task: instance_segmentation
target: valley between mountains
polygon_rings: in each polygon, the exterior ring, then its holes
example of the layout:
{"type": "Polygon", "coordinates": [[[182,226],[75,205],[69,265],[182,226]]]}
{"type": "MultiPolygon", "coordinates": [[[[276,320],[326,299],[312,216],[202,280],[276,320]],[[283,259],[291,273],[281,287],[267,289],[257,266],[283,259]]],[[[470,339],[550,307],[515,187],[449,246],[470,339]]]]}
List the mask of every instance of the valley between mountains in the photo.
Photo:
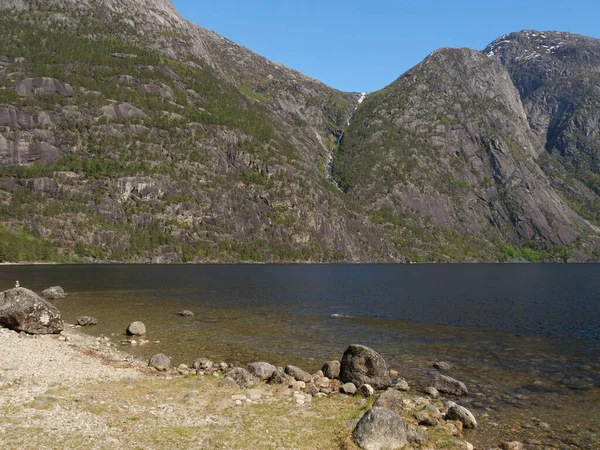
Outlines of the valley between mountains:
{"type": "Polygon", "coordinates": [[[500,37],[483,50],[441,48],[385,88],[367,95],[342,92],[261,56],[181,17],[169,0],[140,1],[0,0],[2,37],[0,53],[0,260],[40,262],[404,262],[597,261],[600,251],[600,40],[562,32],[521,31],[500,37]]]}

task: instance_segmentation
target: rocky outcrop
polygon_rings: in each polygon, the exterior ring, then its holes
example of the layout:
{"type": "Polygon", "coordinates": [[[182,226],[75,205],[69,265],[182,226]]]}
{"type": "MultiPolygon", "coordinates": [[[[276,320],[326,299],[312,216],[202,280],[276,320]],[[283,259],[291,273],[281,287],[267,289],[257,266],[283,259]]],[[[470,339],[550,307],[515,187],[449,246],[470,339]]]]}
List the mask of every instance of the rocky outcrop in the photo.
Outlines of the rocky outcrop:
{"type": "Polygon", "coordinates": [[[354,383],[358,388],[364,384],[369,384],[375,389],[380,390],[385,389],[391,386],[391,381],[384,358],[372,349],[362,345],[353,344],[348,347],[343,356],[341,361],[340,380],[345,383],[349,382],[354,383]]]}
{"type": "Polygon", "coordinates": [[[7,140],[4,136],[0,135],[0,165],[8,166],[25,165],[30,165],[34,163],[49,165],[55,163],[61,155],[61,151],[57,148],[45,142],[32,142],[7,140]]]}
{"type": "Polygon", "coordinates": [[[63,320],[60,313],[57,308],[40,297],[33,291],[20,287],[1,292],[0,295],[0,325],[16,331],[22,331],[32,334],[59,334],[64,328],[63,320]]]}
{"type": "Polygon", "coordinates": [[[373,407],[361,418],[353,432],[353,438],[355,442],[361,449],[368,450],[394,450],[403,448],[407,441],[406,425],[400,416],[396,413],[387,409],[379,407],[373,407]]]}
{"type": "Polygon", "coordinates": [[[16,88],[17,95],[24,97],[42,94],[54,94],[66,97],[73,97],[73,89],[69,84],[63,83],[53,78],[43,77],[39,77],[37,78],[28,78],[21,81],[16,88]]]}

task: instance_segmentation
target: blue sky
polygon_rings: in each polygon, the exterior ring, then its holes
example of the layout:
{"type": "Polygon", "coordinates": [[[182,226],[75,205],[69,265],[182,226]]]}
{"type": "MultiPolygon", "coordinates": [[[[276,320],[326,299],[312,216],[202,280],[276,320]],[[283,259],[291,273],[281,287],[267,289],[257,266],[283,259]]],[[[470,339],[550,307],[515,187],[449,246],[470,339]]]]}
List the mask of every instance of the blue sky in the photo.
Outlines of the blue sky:
{"type": "Polygon", "coordinates": [[[185,18],[203,27],[208,28],[272,60],[282,63],[344,91],[371,92],[384,87],[439,47],[466,47],[481,49],[497,37],[509,32],[527,29],[567,31],[600,38],[600,2],[583,0],[453,0],[222,0],[214,1],[192,0],[173,0],[174,5],[185,18]]]}

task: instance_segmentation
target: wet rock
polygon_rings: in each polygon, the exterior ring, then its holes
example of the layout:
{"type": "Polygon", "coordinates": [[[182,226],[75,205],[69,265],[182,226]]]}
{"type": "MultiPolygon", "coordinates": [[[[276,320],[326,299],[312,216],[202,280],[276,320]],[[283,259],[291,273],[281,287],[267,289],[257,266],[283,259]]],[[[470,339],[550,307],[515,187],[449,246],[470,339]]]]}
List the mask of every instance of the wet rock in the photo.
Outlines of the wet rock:
{"type": "Polygon", "coordinates": [[[373,407],[361,418],[353,432],[353,438],[355,442],[361,449],[368,450],[392,450],[401,449],[407,442],[407,435],[406,426],[399,414],[385,408],[377,407],[373,407]]]}
{"type": "Polygon", "coordinates": [[[278,367],[273,374],[269,379],[269,383],[278,384],[287,384],[288,380],[290,379],[288,376],[281,367],[278,367]]]}
{"type": "Polygon", "coordinates": [[[126,331],[128,335],[133,336],[140,336],[145,334],[146,333],[146,329],[145,324],[139,321],[135,321],[128,326],[126,331]]]}
{"type": "Polygon", "coordinates": [[[257,378],[244,368],[239,367],[231,370],[225,375],[225,379],[229,379],[233,381],[236,385],[242,388],[251,387],[256,385],[260,380],[257,378]]]}
{"type": "Polygon", "coordinates": [[[441,362],[435,362],[433,363],[433,367],[437,370],[441,372],[447,372],[451,371],[453,367],[450,363],[443,361],[439,361],[441,362]]]}
{"type": "Polygon", "coordinates": [[[32,291],[21,287],[17,287],[0,293],[0,325],[15,331],[25,332],[32,334],[59,334],[64,328],[64,324],[60,313],[58,309],[32,291]]]}
{"type": "Polygon", "coordinates": [[[97,325],[98,323],[98,319],[90,316],[80,316],[78,317],[77,318],[77,325],[84,326],[88,326],[97,325]]]}
{"type": "Polygon", "coordinates": [[[266,362],[253,362],[248,367],[248,371],[259,379],[265,381],[271,379],[274,373],[277,369],[276,367],[266,362]]]}
{"type": "Polygon", "coordinates": [[[169,357],[163,354],[158,353],[152,356],[149,361],[148,365],[160,371],[165,371],[169,368],[171,363],[169,357]]]}
{"type": "Polygon", "coordinates": [[[306,383],[312,381],[312,376],[307,372],[297,367],[292,365],[289,365],[285,367],[285,373],[287,374],[293,378],[298,381],[301,381],[306,383]]]}
{"type": "Polygon", "coordinates": [[[48,299],[62,299],[66,297],[66,296],[65,292],[63,288],[59,286],[53,286],[46,289],[41,292],[41,296],[48,299]]]}
{"type": "Polygon", "coordinates": [[[193,362],[192,367],[197,370],[211,370],[214,364],[210,359],[204,358],[198,358],[193,362]]]}
{"type": "Polygon", "coordinates": [[[56,94],[65,97],[73,97],[73,89],[69,84],[63,83],[56,79],[45,77],[39,77],[35,78],[28,78],[21,81],[17,86],[16,92],[19,97],[26,97],[39,94],[56,94]]]}
{"type": "Polygon", "coordinates": [[[402,394],[400,391],[393,389],[389,389],[383,393],[376,399],[375,406],[383,407],[394,411],[399,414],[403,413],[404,407],[404,399],[402,394]]]}
{"type": "Polygon", "coordinates": [[[341,362],[340,379],[343,383],[351,382],[358,386],[365,384],[370,384],[373,388],[378,390],[385,389],[391,386],[391,380],[388,372],[386,363],[382,356],[370,348],[362,345],[353,344],[348,347],[344,354],[341,362]]]}
{"type": "Polygon", "coordinates": [[[193,317],[195,314],[191,311],[187,310],[183,310],[183,311],[178,312],[178,315],[184,317],[193,317]]]}
{"type": "Polygon", "coordinates": [[[453,378],[444,375],[438,374],[434,380],[434,386],[438,391],[457,396],[464,396],[468,395],[468,390],[465,384],[453,378]]]}
{"type": "Polygon", "coordinates": [[[453,402],[448,402],[447,405],[448,408],[446,414],[447,419],[452,420],[458,420],[463,424],[464,428],[471,429],[477,428],[477,422],[475,418],[471,412],[467,409],[453,402]]]}
{"type": "Polygon", "coordinates": [[[329,361],[324,364],[322,368],[322,371],[325,377],[332,379],[336,379],[339,377],[340,373],[341,364],[340,361],[329,361]]]}
{"type": "Polygon", "coordinates": [[[341,392],[346,393],[344,394],[352,395],[356,394],[357,390],[357,387],[353,384],[355,383],[344,383],[341,388],[341,392]]]}

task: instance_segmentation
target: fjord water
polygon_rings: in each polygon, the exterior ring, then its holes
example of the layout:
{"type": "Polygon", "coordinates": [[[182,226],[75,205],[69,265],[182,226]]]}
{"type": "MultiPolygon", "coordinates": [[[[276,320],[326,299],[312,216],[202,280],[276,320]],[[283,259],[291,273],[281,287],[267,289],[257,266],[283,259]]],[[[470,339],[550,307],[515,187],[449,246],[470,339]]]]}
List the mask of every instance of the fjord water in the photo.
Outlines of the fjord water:
{"type": "Polygon", "coordinates": [[[360,343],[373,347],[416,388],[425,387],[432,375],[431,362],[445,360],[455,367],[451,375],[466,382],[472,394],[461,403],[475,411],[482,426],[469,438],[480,445],[497,444],[499,439],[510,437],[557,448],[598,448],[600,441],[600,265],[215,265],[145,266],[113,265],[73,266],[4,266],[0,272],[1,288],[11,288],[17,278],[23,286],[38,292],[51,285],[61,285],[71,296],[54,302],[67,322],[73,323],[79,314],[98,317],[99,325],[86,331],[98,335],[103,334],[118,342],[126,338],[124,331],[129,322],[140,320],[147,325],[149,341],[161,341],[144,347],[122,347],[143,357],[160,351],[172,357],[174,365],[201,357],[242,363],[264,360],[281,365],[293,363],[315,372],[325,360],[339,359],[349,343],[360,343]],[[185,308],[196,314],[188,319],[176,314],[185,308]]]}

